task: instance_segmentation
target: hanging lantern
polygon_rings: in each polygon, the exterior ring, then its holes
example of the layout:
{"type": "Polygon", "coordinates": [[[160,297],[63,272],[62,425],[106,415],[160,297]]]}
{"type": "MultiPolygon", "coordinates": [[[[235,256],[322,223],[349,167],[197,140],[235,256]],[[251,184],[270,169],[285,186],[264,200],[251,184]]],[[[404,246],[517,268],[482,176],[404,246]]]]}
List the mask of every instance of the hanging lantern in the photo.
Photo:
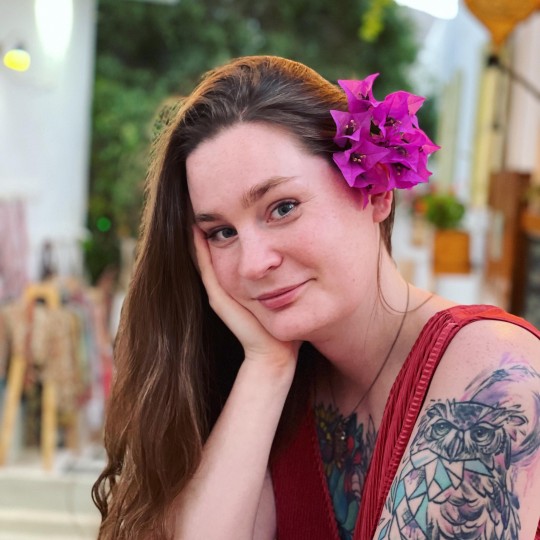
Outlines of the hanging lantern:
{"type": "Polygon", "coordinates": [[[493,43],[497,48],[502,45],[508,36],[519,22],[523,21],[535,11],[540,9],[540,0],[465,0],[465,3],[469,9],[483,25],[487,28],[491,35],[493,43]]]}

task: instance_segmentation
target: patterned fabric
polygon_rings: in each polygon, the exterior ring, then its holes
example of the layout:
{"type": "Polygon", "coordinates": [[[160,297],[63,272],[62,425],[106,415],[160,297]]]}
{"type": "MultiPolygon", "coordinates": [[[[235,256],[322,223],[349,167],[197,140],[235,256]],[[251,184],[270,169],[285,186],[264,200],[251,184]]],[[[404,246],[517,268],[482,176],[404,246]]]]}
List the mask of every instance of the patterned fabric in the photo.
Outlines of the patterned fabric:
{"type": "Polygon", "coordinates": [[[2,310],[2,315],[6,325],[6,339],[13,354],[23,355],[27,362],[24,387],[25,394],[30,402],[38,400],[35,385],[51,379],[55,382],[59,413],[71,414],[77,408],[77,399],[81,392],[81,383],[82,377],[77,358],[77,350],[79,337],[76,333],[76,315],[65,309],[50,309],[43,305],[26,306],[21,302],[6,305],[2,310]]]}
{"type": "MultiPolygon", "coordinates": [[[[438,313],[429,320],[418,337],[394,383],[384,411],[375,448],[363,490],[362,501],[353,536],[353,540],[371,540],[379,522],[385,502],[437,367],[449,344],[461,328],[473,322],[483,320],[502,320],[521,326],[540,338],[540,332],[522,319],[511,315],[494,306],[456,306],[438,313]]],[[[334,508],[327,485],[313,411],[310,407],[298,430],[296,436],[277,458],[271,469],[275,497],[277,521],[277,540],[296,540],[303,537],[312,540],[340,540],[334,508]]],[[[535,539],[540,540],[540,525],[535,539]]]]}
{"type": "Polygon", "coordinates": [[[61,428],[71,428],[78,414],[84,406],[85,426],[92,436],[99,436],[103,426],[105,404],[111,384],[113,370],[112,341],[107,325],[103,297],[99,289],[89,289],[76,282],[61,281],[63,283],[49,283],[65,302],[57,309],[39,302],[39,292],[37,302],[15,301],[0,307],[0,387],[5,382],[9,384],[7,369],[10,359],[17,355],[23,358],[25,365],[22,395],[25,416],[24,423],[25,443],[30,446],[39,444],[41,425],[41,410],[43,398],[43,384],[47,381],[54,381],[60,443],[63,435],[70,435],[61,428]]]}
{"type": "Polygon", "coordinates": [[[27,271],[28,249],[28,237],[26,223],[26,210],[24,202],[19,200],[0,201],[0,236],[0,302],[19,297],[28,281],[27,271]]]}
{"type": "Polygon", "coordinates": [[[9,351],[8,342],[7,326],[7,322],[5,318],[0,311],[0,382],[7,377],[7,371],[9,351]]]}

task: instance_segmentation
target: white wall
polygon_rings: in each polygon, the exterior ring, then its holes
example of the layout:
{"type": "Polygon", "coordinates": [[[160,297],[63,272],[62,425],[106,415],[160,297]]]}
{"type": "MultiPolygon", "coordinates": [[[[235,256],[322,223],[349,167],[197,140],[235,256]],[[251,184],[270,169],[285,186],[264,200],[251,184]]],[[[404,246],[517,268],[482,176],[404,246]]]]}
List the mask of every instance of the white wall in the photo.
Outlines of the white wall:
{"type": "MultiPolygon", "coordinates": [[[[31,69],[23,74],[11,71],[0,65],[0,198],[18,197],[26,199],[31,252],[29,263],[29,275],[36,280],[39,264],[39,255],[43,241],[50,240],[54,242],[61,273],[78,274],[82,271],[82,257],[80,243],[86,234],[85,226],[87,197],[91,102],[94,71],[95,25],[96,0],[73,0],[73,26],[64,56],[53,58],[46,54],[38,32],[33,0],[0,0],[0,49],[12,46],[14,42],[22,43],[32,56],[31,69]]],[[[54,29],[59,35],[63,29],[59,26],[54,29]]],[[[61,18],[57,16],[55,24],[60,25],[61,18]]],[[[51,7],[57,0],[47,0],[51,7]]],[[[68,0],[58,0],[62,4],[68,0]]]]}
{"type": "Polygon", "coordinates": [[[467,201],[470,197],[470,187],[476,125],[476,114],[480,80],[486,48],[489,38],[488,33],[463,5],[460,5],[458,16],[451,20],[435,20],[426,38],[419,56],[419,67],[415,75],[423,93],[438,95],[442,112],[441,127],[437,142],[442,148],[437,158],[437,177],[444,185],[452,186],[460,197],[467,201]]]}
{"type": "MultiPolygon", "coordinates": [[[[506,159],[508,168],[522,172],[529,172],[535,169],[540,158],[538,154],[540,146],[540,101],[518,83],[513,81],[511,89],[510,116],[509,120],[506,159]]],[[[536,13],[517,27],[512,37],[512,67],[515,72],[523,77],[540,92],[540,13],[536,13]]]]}

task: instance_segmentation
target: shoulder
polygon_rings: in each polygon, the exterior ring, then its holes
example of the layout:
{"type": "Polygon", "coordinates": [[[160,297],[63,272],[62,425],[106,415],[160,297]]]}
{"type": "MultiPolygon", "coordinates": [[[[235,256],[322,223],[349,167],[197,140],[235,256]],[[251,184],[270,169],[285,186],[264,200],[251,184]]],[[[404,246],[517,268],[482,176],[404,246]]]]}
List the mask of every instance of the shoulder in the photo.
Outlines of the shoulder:
{"type": "Polygon", "coordinates": [[[489,318],[489,313],[485,318],[473,321],[469,324],[464,325],[457,334],[454,343],[461,345],[465,345],[483,342],[484,344],[521,345],[525,345],[538,346],[540,339],[540,332],[537,336],[533,332],[533,327],[523,320],[519,318],[498,310],[492,312],[506,318],[502,319],[489,318]],[[531,330],[525,329],[526,324],[531,330]]]}
{"type": "Polygon", "coordinates": [[[497,370],[504,365],[523,362],[540,372],[540,338],[527,329],[508,321],[498,320],[477,320],[461,328],[449,343],[441,359],[436,377],[446,377],[450,371],[457,377],[455,384],[459,384],[459,379],[466,381],[467,377],[480,371],[492,368],[497,370]]]}
{"type": "Polygon", "coordinates": [[[423,313],[418,314],[416,323],[417,333],[416,343],[418,352],[423,355],[436,355],[441,358],[436,371],[455,370],[456,366],[462,366],[466,372],[482,367],[488,367],[498,360],[502,355],[528,358],[540,371],[540,330],[536,329],[525,320],[510,314],[497,307],[488,305],[458,305],[436,296],[423,313]]]}

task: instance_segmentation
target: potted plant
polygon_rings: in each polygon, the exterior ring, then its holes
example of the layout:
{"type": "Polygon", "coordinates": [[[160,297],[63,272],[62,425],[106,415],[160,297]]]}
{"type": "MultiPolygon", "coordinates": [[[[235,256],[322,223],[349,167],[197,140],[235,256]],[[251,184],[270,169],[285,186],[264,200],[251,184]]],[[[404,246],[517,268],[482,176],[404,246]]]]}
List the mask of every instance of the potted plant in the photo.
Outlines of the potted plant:
{"type": "Polygon", "coordinates": [[[433,273],[470,273],[470,238],[469,233],[461,228],[462,223],[465,213],[465,206],[452,192],[432,192],[424,196],[425,212],[425,219],[434,226],[433,273]]]}

